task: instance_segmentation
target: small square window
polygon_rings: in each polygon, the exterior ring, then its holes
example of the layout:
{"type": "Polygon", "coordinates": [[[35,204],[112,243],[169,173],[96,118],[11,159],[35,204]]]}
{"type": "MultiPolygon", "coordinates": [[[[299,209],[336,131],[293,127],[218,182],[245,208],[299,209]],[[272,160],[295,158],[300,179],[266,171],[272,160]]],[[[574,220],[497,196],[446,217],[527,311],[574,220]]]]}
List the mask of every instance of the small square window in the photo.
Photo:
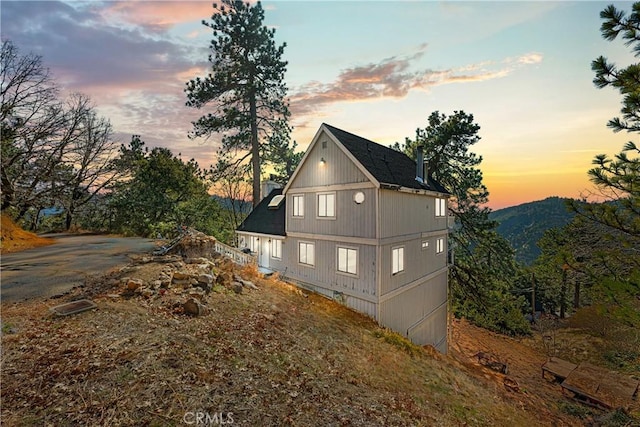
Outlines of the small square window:
{"type": "Polygon", "coordinates": [[[428,248],[429,246],[429,242],[426,240],[425,240],[421,242],[421,248],[424,250],[428,248]]]}
{"type": "Polygon", "coordinates": [[[318,217],[335,217],[335,193],[322,193],[318,195],[318,217]]]}

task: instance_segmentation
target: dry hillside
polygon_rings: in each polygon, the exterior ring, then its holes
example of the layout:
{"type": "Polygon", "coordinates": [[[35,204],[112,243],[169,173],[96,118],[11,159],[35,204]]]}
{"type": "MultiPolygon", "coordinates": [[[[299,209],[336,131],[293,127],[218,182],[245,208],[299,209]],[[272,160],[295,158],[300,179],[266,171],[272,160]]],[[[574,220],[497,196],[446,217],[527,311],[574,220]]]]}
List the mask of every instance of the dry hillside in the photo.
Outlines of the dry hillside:
{"type": "Polygon", "coordinates": [[[22,229],[15,224],[7,214],[3,213],[0,216],[1,217],[0,230],[0,253],[9,253],[47,245],[54,243],[54,239],[45,238],[38,236],[34,233],[28,232],[22,229]]]}
{"type": "Polygon", "coordinates": [[[224,258],[204,259],[194,251],[182,250],[187,257],[175,255],[139,258],[133,263],[87,282],[62,298],[2,305],[1,425],[6,426],[28,425],[157,426],[194,425],[197,416],[213,425],[222,421],[236,425],[267,426],[523,426],[537,425],[578,426],[609,419],[610,415],[564,399],[556,386],[541,379],[539,368],[544,359],[531,343],[504,338],[462,322],[454,322],[452,353],[446,357],[428,348],[416,347],[398,335],[378,327],[372,320],[315,294],[308,294],[273,277],[264,278],[251,268],[240,269],[224,258]],[[80,298],[90,298],[98,308],[69,316],[53,316],[51,307],[80,298]],[[473,354],[490,350],[511,366],[508,377],[479,365],[473,354]]]}

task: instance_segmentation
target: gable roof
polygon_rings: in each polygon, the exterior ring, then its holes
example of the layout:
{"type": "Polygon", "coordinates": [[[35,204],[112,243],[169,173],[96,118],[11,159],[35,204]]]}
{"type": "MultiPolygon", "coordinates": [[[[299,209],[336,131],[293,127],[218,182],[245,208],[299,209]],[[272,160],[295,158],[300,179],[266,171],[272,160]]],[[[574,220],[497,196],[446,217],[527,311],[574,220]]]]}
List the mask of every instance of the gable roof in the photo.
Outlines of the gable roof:
{"type": "Polygon", "coordinates": [[[239,231],[281,236],[285,236],[285,225],[286,201],[282,200],[276,208],[268,206],[273,198],[282,194],[283,189],[279,188],[271,191],[251,212],[240,225],[236,230],[239,231]]]}
{"type": "Polygon", "coordinates": [[[448,193],[444,187],[430,177],[425,183],[421,183],[416,180],[416,162],[411,159],[403,153],[334,127],[325,123],[323,124],[362,165],[379,183],[415,189],[430,190],[444,193],[448,193]]]}

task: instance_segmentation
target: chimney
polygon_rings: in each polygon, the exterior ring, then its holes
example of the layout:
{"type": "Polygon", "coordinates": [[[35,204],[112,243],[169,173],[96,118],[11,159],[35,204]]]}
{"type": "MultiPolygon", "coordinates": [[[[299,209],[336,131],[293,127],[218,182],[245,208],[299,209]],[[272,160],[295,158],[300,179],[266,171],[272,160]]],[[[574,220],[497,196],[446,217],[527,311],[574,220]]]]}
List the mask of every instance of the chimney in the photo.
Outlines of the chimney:
{"type": "Polygon", "coordinates": [[[416,180],[422,183],[422,181],[423,183],[425,178],[424,173],[424,158],[423,147],[418,145],[417,149],[416,172],[416,180]]]}

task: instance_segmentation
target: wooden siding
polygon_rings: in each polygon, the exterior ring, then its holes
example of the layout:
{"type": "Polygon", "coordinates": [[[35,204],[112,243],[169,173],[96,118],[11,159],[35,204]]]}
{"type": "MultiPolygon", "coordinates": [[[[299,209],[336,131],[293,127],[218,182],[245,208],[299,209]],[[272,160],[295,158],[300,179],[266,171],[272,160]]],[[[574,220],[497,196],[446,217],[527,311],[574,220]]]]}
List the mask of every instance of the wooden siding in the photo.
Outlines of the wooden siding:
{"type": "Polygon", "coordinates": [[[411,341],[419,345],[430,345],[434,347],[442,353],[447,353],[447,305],[445,302],[432,313],[424,318],[421,322],[409,329],[408,337],[411,341]]]}
{"type": "Polygon", "coordinates": [[[418,344],[438,344],[446,335],[447,270],[440,274],[385,301],[380,304],[380,323],[410,338],[419,338],[420,342],[414,341],[418,344]],[[445,318],[441,325],[441,314],[435,314],[442,310],[443,305],[445,309],[445,318]]]}
{"type": "Polygon", "coordinates": [[[392,190],[381,189],[379,193],[380,216],[380,238],[408,235],[421,232],[426,232],[447,229],[447,216],[435,218],[435,203],[436,197],[429,196],[396,191],[392,190]]]}
{"type": "Polygon", "coordinates": [[[300,195],[299,189],[291,189],[287,195],[287,209],[286,232],[302,232],[311,234],[334,235],[350,237],[376,238],[376,188],[363,188],[361,189],[335,190],[335,218],[318,218],[318,201],[317,194],[321,192],[304,192],[304,218],[293,217],[293,195],[300,195]],[[353,199],[354,195],[361,190],[365,196],[364,203],[356,204],[353,199]]]}
{"type": "Polygon", "coordinates": [[[304,163],[302,164],[293,181],[289,183],[287,193],[296,188],[301,188],[333,185],[337,184],[369,182],[368,178],[362,172],[333,141],[324,131],[318,137],[317,142],[308,153],[304,163]],[[321,165],[321,159],[325,159],[325,163],[321,165]]]}
{"type": "MultiPolygon", "coordinates": [[[[442,235],[423,238],[418,235],[406,240],[399,241],[381,246],[380,277],[380,296],[384,295],[431,274],[447,266],[446,234],[442,235]],[[404,271],[394,275],[391,274],[392,262],[392,249],[400,246],[404,246],[404,271]],[[445,238],[445,248],[444,252],[436,255],[436,238],[445,238]],[[426,240],[429,244],[428,249],[422,249],[422,242],[426,240]]],[[[444,229],[442,233],[447,233],[444,229]]]]}
{"type": "Polygon", "coordinates": [[[369,245],[356,245],[349,243],[326,241],[315,241],[308,239],[301,239],[288,237],[283,247],[283,257],[288,263],[286,276],[293,280],[302,282],[325,289],[328,296],[334,297],[335,292],[369,301],[374,302],[377,296],[376,281],[375,277],[376,269],[375,261],[376,247],[369,245]],[[338,245],[358,249],[358,271],[357,277],[337,272],[337,249],[338,245]],[[315,266],[312,267],[298,263],[298,244],[301,241],[314,243],[315,261],[315,266]]]}

